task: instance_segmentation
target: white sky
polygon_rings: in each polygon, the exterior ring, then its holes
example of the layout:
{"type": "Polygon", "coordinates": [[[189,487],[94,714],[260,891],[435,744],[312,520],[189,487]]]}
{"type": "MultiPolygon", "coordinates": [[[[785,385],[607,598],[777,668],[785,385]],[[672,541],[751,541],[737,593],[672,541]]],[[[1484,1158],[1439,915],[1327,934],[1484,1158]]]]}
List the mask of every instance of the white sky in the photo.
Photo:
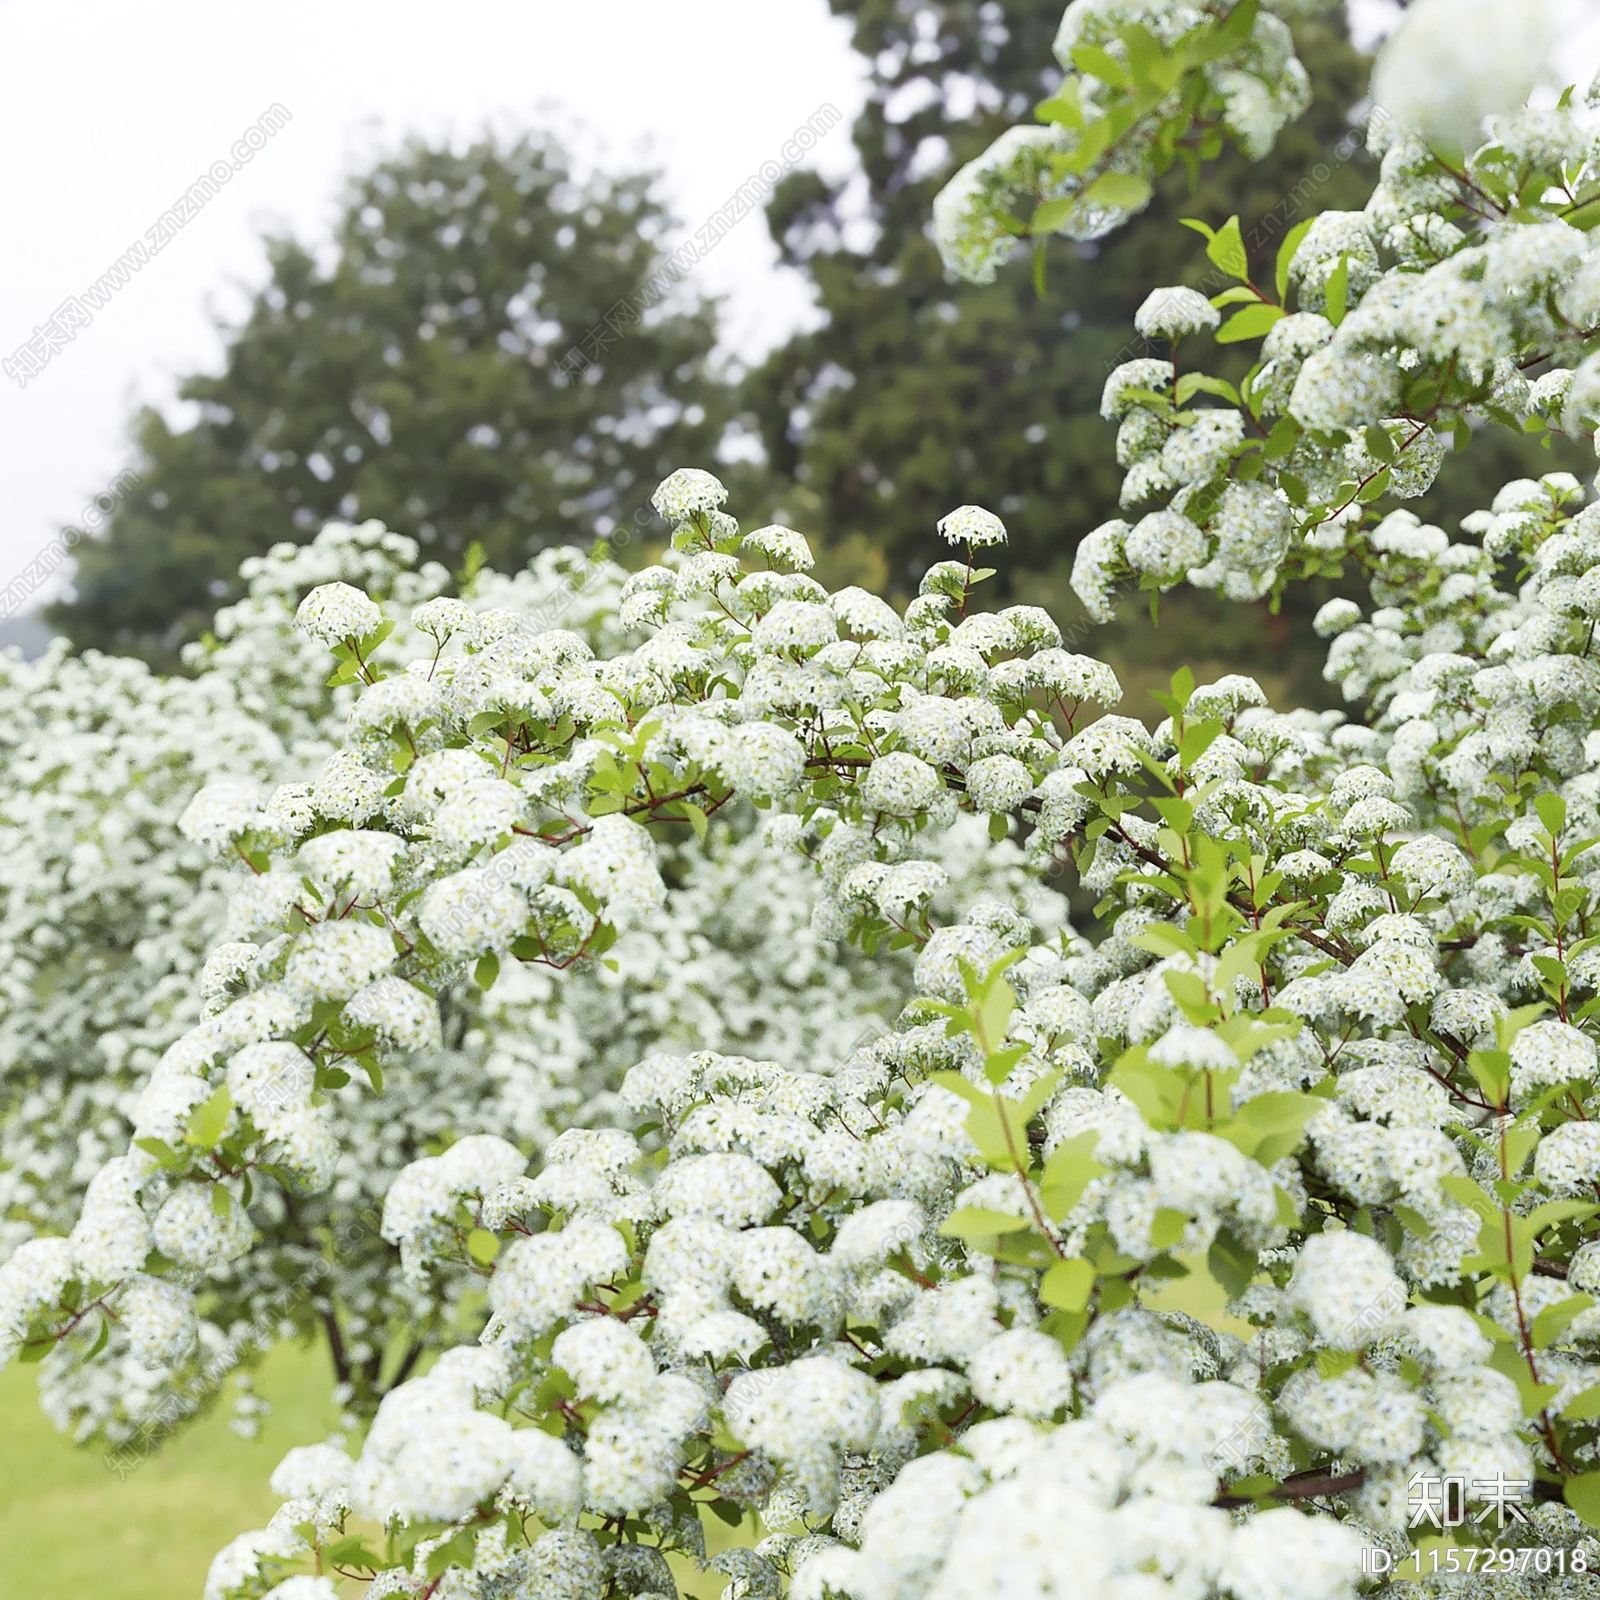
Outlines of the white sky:
{"type": "MultiPolygon", "coordinates": [[[[138,403],[169,404],[178,375],[221,362],[212,313],[236,316],[265,275],[258,234],[268,226],[325,241],[342,176],[410,131],[467,139],[485,126],[554,126],[585,159],[662,168],[667,196],[687,228],[709,215],[825,101],[845,115],[815,152],[816,165],[840,175],[854,164],[848,129],[865,95],[861,65],[849,47],[849,27],[820,0],[281,0],[269,7],[224,0],[0,0],[0,57],[11,65],[0,109],[0,213],[8,225],[0,263],[0,356],[8,355],[67,298],[100,275],[267,107],[280,102],[293,118],[25,389],[0,377],[0,587],[22,570],[131,458],[123,430],[138,403]]],[[[809,315],[804,280],[779,270],[760,214],[749,215],[693,273],[698,288],[727,295],[727,343],[745,355],[770,347],[809,315]]],[[[1369,35],[1394,15],[1390,0],[1352,0],[1359,31],[1369,35]]],[[[1600,0],[1561,0],[1590,21],[1600,0]]]]}
{"type": "MultiPolygon", "coordinates": [[[[0,4],[0,58],[10,63],[0,115],[0,203],[7,243],[0,255],[0,355],[8,355],[69,296],[95,280],[269,106],[279,101],[294,119],[24,388],[0,378],[0,586],[29,562],[130,459],[124,428],[137,402],[168,402],[178,375],[221,362],[211,310],[235,316],[265,274],[259,232],[285,226],[304,239],[326,239],[342,175],[408,131],[468,138],[486,124],[555,126],[584,155],[664,169],[668,197],[689,228],[711,213],[825,101],[845,115],[814,152],[817,166],[842,174],[854,163],[848,130],[865,93],[846,24],[831,17],[825,0],[367,0],[280,0],[268,7],[229,0],[12,0],[0,4]]],[[[751,213],[695,271],[699,287],[730,294],[729,344],[746,353],[768,347],[806,316],[810,298],[796,274],[779,275],[762,216],[751,213]]]]}

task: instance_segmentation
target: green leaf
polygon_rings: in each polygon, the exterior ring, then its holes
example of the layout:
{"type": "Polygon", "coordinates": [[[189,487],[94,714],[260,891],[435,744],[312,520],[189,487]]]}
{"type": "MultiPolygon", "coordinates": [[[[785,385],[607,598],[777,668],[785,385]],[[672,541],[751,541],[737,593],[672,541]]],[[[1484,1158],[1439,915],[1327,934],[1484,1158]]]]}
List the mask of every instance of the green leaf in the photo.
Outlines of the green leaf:
{"type": "Polygon", "coordinates": [[[1093,1153],[1098,1141],[1100,1129],[1089,1129],[1061,1142],[1046,1164],[1040,1182],[1040,1198],[1046,1212],[1053,1220],[1059,1221],[1067,1215],[1093,1179],[1106,1173],[1110,1169],[1094,1158],[1093,1153]]]}
{"type": "Polygon", "coordinates": [[[1152,193],[1150,181],[1136,175],[1118,172],[1106,172],[1095,180],[1085,192],[1083,198],[1085,202],[1119,209],[1131,212],[1139,210],[1148,203],[1152,193]]]}
{"type": "Polygon", "coordinates": [[[942,1071],[931,1074],[930,1081],[956,1094],[975,1107],[988,1107],[991,1103],[992,1095],[963,1077],[961,1073],[953,1071],[942,1071]]]}
{"type": "Polygon", "coordinates": [[[1207,1264],[1213,1277],[1221,1284],[1231,1299],[1235,1299],[1244,1292],[1254,1278],[1258,1266],[1257,1255],[1224,1231],[1218,1233],[1208,1253],[1207,1264]]]}
{"type": "Polygon", "coordinates": [[[1356,1351],[1324,1349],[1317,1352],[1316,1364],[1319,1377],[1325,1380],[1331,1380],[1354,1368],[1360,1359],[1356,1351]]]}
{"type": "Polygon", "coordinates": [[[696,1503],[705,1506],[721,1521],[731,1527],[739,1527],[744,1519],[744,1509],[737,1504],[718,1497],[709,1501],[696,1503]]]}
{"type": "MultiPolygon", "coordinates": [[[[1194,942],[1186,932],[1170,924],[1157,922],[1137,931],[1129,941],[1133,946],[1147,950],[1161,958],[1177,954],[1193,956],[1196,948],[1194,942]]],[[[1185,802],[1168,802],[1174,804],[1188,804],[1185,802]]]]}
{"type": "Polygon", "coordinates": [[[1382,463],[1392,463],[1396,458],[1396,451],[1394,443],[1387,430],[1380,424],[1374,423],[1365,430],[1364,440],[1368,453],[1376,460],[1382,463]]]}
{"type": "Polygon", "coordinates": [[[1548,1228],[1569,1220],[1586,1220],[1600,1211],[1600,1207],[1593,1203],[1576,1200],[1543,1201],[1523,1218],[1518,1219],[1520,1224],[1528,1229],[1530,1238],[1536,1238],[1548,1228]]]}
{"type": "Polygon", "coordinates": [[[1169,1207],[1159,1208],[1151,1222],[1150,1241],[1152,1249],[1159,1251],[1169,1250],[1178,1244],[1183,1237],[1189,1221],[1188,1216],[1181,1210],[1169,1207]]]}
{"type": "Polygon", "coordinates": [[[1071,216],[1079,203],[1079,197],[1075,195],[1045,200],[1035,209],[1029,223],[1029,231],[1036,236],[1044,235],[1054,231],[1071,216]]]}
{"type": "Polygon", "coordinates": [[[1561,1412],[1564,1419],[1574,1422],[1600,1419],[1600,1384],[1581,1391],[1561,1412]]]}
{"type": "Polygon", "coordinates": [[[1504,1106],[1508,1100],[1510,1084],[1510,1058],[1504,1050],[1491,1051],[1471,1051],[1468,1056],[1468,1068],[1489,1103],[1496,1107],[1504,1106]]]}
{"type": "Polygon", "coordinates": [[[361,654],[370,660],[372,652],[386,640],[394,631],[396,624],[394,620],[385,618],[378,627],[361,640],[361,654]]]}
{"type": "Polygon", "coordinates": [[[133,1141],[135,1145],[154,1157],[162,1167],[182,1165],[185,1158],[163,1141],[154,1137],[141,1137],[133,1141]]]}
{"type": "Polygon", "coordinates": [[[1258,304],[1239,311],[1224,324],[1214,336],[1217,343],[1228,344],[1261,337],[1285,314],[1281,306],[1266,304],[1258,304]]]}
{"type": "Polygon", "coordinates": [[[1252,37],[1259,8],[1259,0],[1240,0],[1224,22],[1217,28],[1216,38],[1225,53],[1237,48],[1242,48],[1252,37]]]}
{"type": "Polygon", "coordinates": [[[1176,402],[1181,408],[1198,392],[1208,393],[1224,399],[1236,406],[1240,404],[1240,397],[1236,388],[1225,380],[1197,372],[1185,374],[1179,378],[1176,389],[1176,402]]]}
{"type": "Polygon", "coordinates": [[[1566,1480],[1563,1486],[1563,1497],[1568,1505],[1591,1527],[1600,1528],[1600,1472],[1590,1472],[1577,1475],[1566,1480]]]}
{"type": "Polygon", "coordinates": [[[1537,1123],[1509,1128],[1504,1137],[1505,1163],[1506,1175],[1510,1178],[1517,1177],[1529,1155],[1538,1145],[1541,1135],[1537,1123]]]}
{"type": "Polygon", "coordinates": [[[475,1558],[476,1535],[473,1529],[462,1529],[431,1553],[427,1558],[426,1575],[432,1579],[440,1578],[452,1564],[466,1569],[471,1569],[475,1558]]]}
{"type": "Polygon", "coordinates": [[[1162,974],[1166,987],[1191,1024],[1202,1028],[1216,1019],[1216,1007],[1209,994],[1205,982],[1197,973],[1173,969],[1162,974]]]}
{"type": "Polygon", "coordinates": [[[1184,1083],[1176,1072],[1148,1059],[1147,1052],[1139,1048],[1128,1052],[1118,1061],[1107,1081],[1132,1100],[1150,1126],[1163,1130],[1175,1129],[1178,1109],[1183,1099],[1184,1083]]]}
{"type": "Polygon", "coordinates": [[[1327,318],[1336,327],[1342,323],[1346,312],[1348,293],[1349,259],[1347,254],[1341,256],[1339,264],[1330,276],[1325,289],[1327,318]]]}
{"type": "Polygon", "coordinates": [[[1221,721],[1202,721],[1186,725],[1178,744],[1178,754],[1181,767],[1187,772],[1225,730],[1221,721]]]}
{"type": "Polygon", "coordinates": [[[468,1252],[472,1259],[480,1265],[488,1265],[496,1259],[501,1250],[501,1242],[497,1235],[482,1227],[473,1229],[468,1235],[466,1242],[468,1252]]]}
{"type": "Polygon", "coordinates": [[[700,806],[689,800],[684,800],[679,803],[678,809],[681,816],[690,822],[698,840],[703,841],[706,836],[709,824],[706,814],[700,806]]]}
{"type": "Polygon", "coordinates": [[[986,1161],[999,1170],[1015,1170],[1016,1162],[1012,1151],[1027,1152],[1026,1128],[1017,1116],[1019,1103],[985,1091],[967,1081],[959,1072],[947,1071],[932,1074],[931,1081],[965,1098],[971,1108],[966,1125],[967,1132],[986,1161]]]}
{"type": "Polygon", "coordinates": [[[1290,1091],[1274,1091],[1254,1097],[1245,1103],[1233,1120],[1215,1129],[1219,1134],[1262,1165],[1268,1167],[1297,1148],[1303,1138],[1305,1125],[1316,1112],[1326,1108],[1326,1103],[1314,1096],[1290,1091]]]}
{"type": "Polygon", "coordinates": [[[375,1572],[383,1565],[381,1558],[368,1548],[360,1535],[350,1535],[324,1547],[322,1554],[324,1562],[328,1567],[358,1567],[375,1572]]]}
{"type": "Polygon", "coordinates": [[[1046,1304],[1068,1312],[1077,1312],[1086,1308],[1096,1280],[1095,1268],[1081,1257],[1055,1262],[1043,1275],[1038,1291],[1040,1299],[1046,1304]]]}
{"type": "Polygon", "coordinates": [[[1129,82],[1128,75],[1120,62],[1103,48],[1090,44],[1082,44],[1072,48],[1071,57],[1073,64],[1086,75],[1096,78],[1113,87],[1126,87],[1129,82]]]}
{"type": "Polygon", "coordinates": [[[1546,1308],[1535,1317],[1530,1332],[1535,1349],[1545,1349],[1558,1338],[1579,1314],[1591,1308],[1594,1303],[1593,1297],[1586,1294],[1575,1294],[1546,1308]]]}
{"type": "Polygon", "coordinates": [[[1276,262],[1275,282],[1279,300],[1283,303],[1287,294],[1291,263],[1298,248],[1312,224],[1314,218],[1307,218],[1290,230],[1279,250],[1276,262]]]}
{"type": "Polygon", "coordinates": [[[1034,108],[1035,115],[1041,122],[1054,123],[1075,129],[1083,128],[1085,118],[1081,103],[1080,80],[1073,77],[1063,79],[1061,87],[1054,97],[1041,102],[1034,108]]]}
{"type": "Polygon", "coordinates": [[[498,977],[500,968],[498,956],[491,951],[482,956],[476,964],[474,974],[477,985],[482,991],[486,992],[492,989],[498,977]]]}
{"type": "Polygon", "coordinates": [[[1149,29],[1138,23],[1131,23],[1118,31],[1124,45],[1130,71],[1135,84],[1142,88],[1156,87],[1164,94],[1176,80],[1171,73],[1171,58],[1149,29]],[[1159,84],[1155,79],[1160,73],[1159,84]]]}
{"type": "Polygon", "coordinates": [[[1234,215],[1207,241],[1206,254],[1217,267],[1230,276],[1246,282],[1249,277],[1248,257],[1242,240],[1238,216],[1234,215]]]}
{"type": "Polygon", "coordinates": [[[1357,499],[1364,504],[1377,500],[1387,491],[1392,477],[1392,468],[1384,466],[1357,490],[1357,499]]]}
{"type": "Polygon", "coordinates": [[[1549,1008],[1543,1003],[1536,1003],[1516,1008],[1496,1020],[1497,1042],[1501,1051],[1509,1051],[1510,1045],[1520,1031],[1543,1015],[1549,1008]]]}
{"type": "Polygon", "coordinates": [[[984,1067],[985,1075],[989,1082],[997,1087],[1003,1084],[1017,1064],[1029,1054],[1031,1047],[1025,1043],[987,1052],[984,1067]]]}
{"type": "Polygon", "coordinates": [[[985,1238],[1024,1230],[1030,1226],[1028,1219],[988,1208],[969,1206],[956,1209],[940,1226],[938,1232],[943,1236],[961,1239],[985,1238]]]}
{"type": "Polygon", "coordinates": [[[1495,1221],[1501,1216],[1501,1207],[1472,1179],[1462,1173],[1444,1175],[1440,1180],[1440,1187],[1453,1198],[1476,1213],[1484,1221],[1495,1221]]]}
{"type": "Polygon", "coordinates": [[[1001,979],[985,989],[973,1010],[972,1031],[980,1046],[987,1051],[998,1048],[1006,1036],[1010,1018],[1015,1008],[1016,995],[1009,983],[1001,979]]]}
{"type": "Polygon", "coordinates": [[[1200,234],[1209,241],[1215,237],[1216,231],[1208,224],[1201,219],[1193,218],[1180,218],[1180,225],[1187,227],[1200,234]]]}
{"type": "Polygon", "coordinates": [[[1566,802],[1562,796],[1553,792],[1546,792],[1535,797],[1534,806],[1538,816],[1546,831],[1552,837],[1558,837],[1565,827],[1567,815],[1566,802]]]}
{"type": "Polygon", "coordinates": [[[210,1097],[192,1110],[187,1121],[185,1139],[188,1144],[198,1149],[207,1150],[214,1148],[221,1138],[232,1108],[232,1099],[227,1087],[223,1085],[214,1091],[210,1097]]]}
{"type": "Polygon", "coordinates": [[[105,1347],[109,1339],[110,1319],[102,1313],[99,1319],[99,1331],[93,1344],[82,1360],[86,1362],[94,1360],[105,1347]]]}
{"type": "Polygon", "coordinates": [[[1063,1074],[1058,1067],[1043,1074],[1029,1087],[1020,1102],[1015,1102],[1017,1121],[1024,1127],[1055,1094],[1063,1074]]]}

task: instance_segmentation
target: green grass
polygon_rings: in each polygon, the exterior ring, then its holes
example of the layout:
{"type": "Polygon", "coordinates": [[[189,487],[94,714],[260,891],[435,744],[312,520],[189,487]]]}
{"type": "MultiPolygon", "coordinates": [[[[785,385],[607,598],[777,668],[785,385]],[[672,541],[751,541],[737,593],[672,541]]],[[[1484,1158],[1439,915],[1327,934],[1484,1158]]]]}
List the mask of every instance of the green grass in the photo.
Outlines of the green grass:
{"type": "MultiPolygon", "coordinates": [[[[327,1398],[332,1378],[325,1352],[285,1345],[270,1353],[257,1374],[256,1391],[274,1404],[256,1439],[244,1442],[227,1429],[228,1411],[222,1406],[123,1477],[107,1465],[105,1452],[78,1450],[63,1439],[38,1409],[32,1369],[14,1365],[0,1372],[0,1595],[24,1595],[53,1600],[199,1600],[207,1568],[216,1551],[239,1533],[263,1526],[280,1504],[267,1487],[270,1474],[289,1447],[322,1440],[335,1426],[335,1411],[327,1398]]],[[[685,1598],[720,1594],[726,1581],[673,1557],[672,1562],[685,1598]]],[[[712,1551],[761,1537],[753,1521],[740,1536],[708,1517],[707,1540],[712,1551]]]]}
{"type": "MultiPolygon", "coordinates": [[[[242,1441],[229,1430],[224,1405],[121,1477],[102,1452],[76,1449],[57,1434],[38,1407],[32,1369],[13,1365],[0,1374],[0,1594],[28,1594],[44,1600],[198,1600],[211,1558],[234,1535],[263,1526],[279,1503],[268,1488],[268,1477],[289,1447],[321,1440],[335,1427],[335,1410],[328,1398],[331,1376],[325,1351],[284,1345],[269,1354],[257,1374],[256,1391],[273,1406],[255,1440],[242,1441]]],[[[1253,1331],[1224,1313],[1225,1293],[1205,1274],[1195,1274],[1146,1299],[1159,1309],[1178,1309],[1245,1335],[1253,1331]]],[[[687,1597],[720,1594],[723,1581],[672,1557],[681,1592],[687,1597]]],[[[734,1543],[753,1543],[762,1533],[753,1521],[737,1533],[707,1517],[707,1545],[713,1552],[734,1543]]]]}
{"type": "Polygon", "coordinates": [[[0,1375],[0,1590],[50,1600],[198,1600],[211,1556],[237,1533],[260,1527],[278,1506],[266,1482],[287,1448],[323,1439],[335,1424],[326,1357],[321,1351],[285,1346],[271,1352],[258,1373],[256,1388],[274,1407],[254,1441],[243,1441],[227,1429],[228,1411],[222,1406],[120,1478],[101,1451],[79,1451],[59,1436],[38,1408],[31,1368],[12,1366],[0,1375]]]}

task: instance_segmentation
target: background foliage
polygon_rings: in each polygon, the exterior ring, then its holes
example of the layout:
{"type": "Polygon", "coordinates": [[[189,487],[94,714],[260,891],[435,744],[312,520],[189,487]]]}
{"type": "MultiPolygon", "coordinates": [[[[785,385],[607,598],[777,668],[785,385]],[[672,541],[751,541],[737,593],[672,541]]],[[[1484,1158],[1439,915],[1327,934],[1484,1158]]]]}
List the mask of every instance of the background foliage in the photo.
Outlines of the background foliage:
{"type": "Polygon", "coordinates": [[[151,407],[132,422],[140,484],[118,508],[105,538],[80,546],[76,598],[51,614],[77,646],[92,644],[172,665],[178,645],[202,632],[219,602],[236,596],[239,562],[281,541],[308,542],[325,521],[376,518],[454,564],[476,540],[492,564],[515,571],[538,547],[606,535],[678,461],[708,458],[724,428],[733,398],[708,367],[717,327],[711,306],[691,301],[663,308],[578,372],[560,368],[617,303],[638,301],[656,267],[667,218],[642,175],[575,181],[558,145],[535,134],[509,143],[486,138],[460,154],[416,141],[352,181],[337,224],[331,268],[291,237],[267,240],[269,277],[240,328],[229,331],[223,372],[187,378],[178,393],[199,411],[192,425],[175,427],[151,407]]]}

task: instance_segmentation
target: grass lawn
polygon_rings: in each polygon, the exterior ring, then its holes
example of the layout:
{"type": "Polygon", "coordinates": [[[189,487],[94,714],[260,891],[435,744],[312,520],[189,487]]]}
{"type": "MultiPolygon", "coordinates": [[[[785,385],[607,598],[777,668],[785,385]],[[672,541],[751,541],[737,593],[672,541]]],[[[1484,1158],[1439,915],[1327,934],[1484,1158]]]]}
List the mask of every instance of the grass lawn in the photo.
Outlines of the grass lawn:
{"type": "MultiPolygon", "coordinates": [[[[262,1526],[279,1504],[266,1485],[272,1470],[291,1446],[323,1440],[336,1424],[327,1395],[332,1380],[324,1351],[284,1345],[271,1352],[257,1374],[256,1389],[273,1407],[255,1440],[244,1442],[227,1429],[227,1408],[220,1407],[151,1458],[119,1477],[102,1453],[75,1449],[58,1435],[37,1407],[32,1368],[14,1365],[0,1372],[0,1594],[28,1594],[44,1600],[198,1600],[211,1556],[238,1533],[262,1526]]],[[[1253,1331],[1225,1316],[1223,1291],[1208,1276],[1196,1274],[1146,1298],[1159,1309],[1179,1309],[1246,1335],[1253,1331]]],[[[682,1594],[703,1599],[720,1594],[726,1580],[673,1558],[682,1594]]],[[[736,1536],[713,1518],[706,1518],[711,1550],[760,1537],[753,1525],[736,1536]]]]}
{"type": "Polygon", "coordinates": [[[283,1346],[271,1353],[258,1373],[256,1391],[274,1405],[254,1441],[241,1441],[227,1427],[228,1412],[221,1407],[120,1479],[101,1453],[78,1450],[62,1439],[38,1409],[32,1369],[13,1365],[0,1373],[0,1592],[58,1600],[81,1596],[102,1600],[199,1600],[206,1570],[215,1551],[238,1533],[262,1526],[278,1504],[266,1481],[288,1447],[323,1439],[334,1425],[326,1358],[322,1351],[283,1346]]]}
{"type": "MultiPolygon", "coordinates": [[[[77,1450],[61,1438],[38,1409],[32,1369],[14,1365],[0,1372],[0,1595],[30,1595],[42,1600],[198,1600],[212,1555],[238,1533],[263,1526],[279,1503],[266,1484],[273,1469],[291,1446],[320,1441],[333,1429],[336,1415],[326,1396],[332,1381],[325,1352],[286,1345],[273,1350],[257,1373],[256,1391],[274,1405],[257,1438],[246,1443],[227,1429],[227,1409],[221,1407],[120,1480],[102,1453],[77,1450]]],[[[673,1558],[682,1594],[689,1599],[719,1596],[728,1580],[673,1558]]],[[[733,1541],[728,1528],[708,1517],[708,1541],[713,1551],[733,1541]]]]}

